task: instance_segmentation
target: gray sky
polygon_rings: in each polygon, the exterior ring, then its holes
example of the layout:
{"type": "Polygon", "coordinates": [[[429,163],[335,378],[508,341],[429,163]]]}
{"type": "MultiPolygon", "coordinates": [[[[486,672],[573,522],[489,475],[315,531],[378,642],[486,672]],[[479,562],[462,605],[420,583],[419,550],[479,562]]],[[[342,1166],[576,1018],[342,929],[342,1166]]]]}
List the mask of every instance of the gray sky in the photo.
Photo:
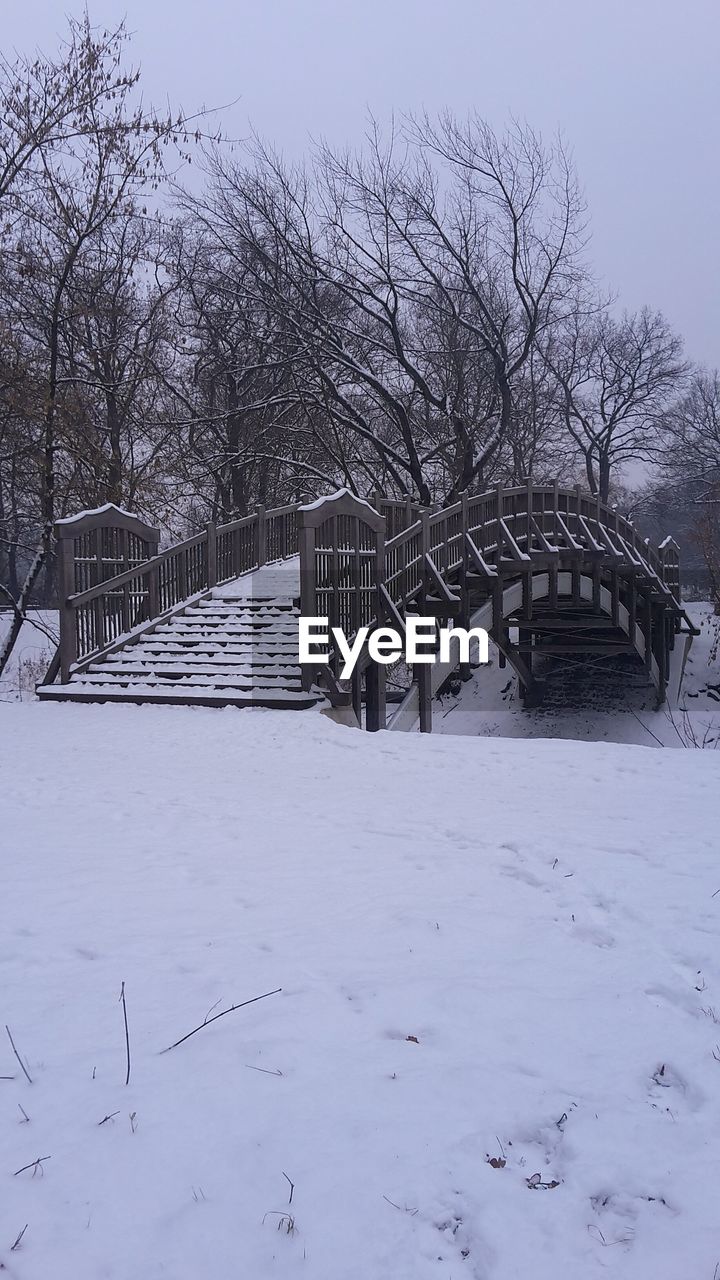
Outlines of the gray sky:
{"type": "MultiPolygon", "coordinates": [[[[92,21],[114,23],[125,15],[134,34],[134,59],[142,64],[146,97],[192,108],[240,99],[226,118],[225,131],[241,137],[249,123],[292,156],[301,153],[309,133],[352,144],[361,139],[368,107],[381,119],[406,109],[451,107],[461,113],[474,106],[497,128],[513,113],[547,134],[561,126],[571,144],[592,215],[592,254],[598,273],[630,310],[645,303],[660,308],[684,335],[690,358],[720,365],[720,181],[718,161],[720,102],[720,0],[443,0],[137,0],[93,0],[92,21]]],[[[5,49],[52,48],[63,21],[57,0],[4,0],[0,38],[5,49]]]]}

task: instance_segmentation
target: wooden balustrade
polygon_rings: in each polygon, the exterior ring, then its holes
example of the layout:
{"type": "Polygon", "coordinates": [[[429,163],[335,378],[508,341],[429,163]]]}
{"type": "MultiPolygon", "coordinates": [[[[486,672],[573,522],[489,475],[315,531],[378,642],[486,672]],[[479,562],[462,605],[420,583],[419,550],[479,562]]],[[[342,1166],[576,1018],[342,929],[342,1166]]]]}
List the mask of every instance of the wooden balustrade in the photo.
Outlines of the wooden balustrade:
{"type": "Polygon", "coordinates": [[[209,523],[203,531],[158,553],[159,531],[110,504],[104,507],[57,523],[58,583],[60,606],[60,670],[62,682],[67,682],[71,671],[115,646],[121,636],[139,626],[162,617],[189,598],[262,565],[269,559],[280,559],[297,553],[297,505],[257,512],[221,526],[209,523]]]}

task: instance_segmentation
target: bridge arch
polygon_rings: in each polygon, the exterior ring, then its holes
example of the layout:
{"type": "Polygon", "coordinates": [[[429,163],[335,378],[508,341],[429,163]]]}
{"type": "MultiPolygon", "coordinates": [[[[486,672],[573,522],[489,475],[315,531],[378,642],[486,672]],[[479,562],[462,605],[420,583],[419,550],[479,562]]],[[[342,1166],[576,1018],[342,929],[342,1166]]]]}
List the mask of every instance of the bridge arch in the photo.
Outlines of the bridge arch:
{"type": "MultiPolygon", "coordinates": [[[[573,595],[573,572],[560,570],[557,574],[556,590],[561,603],[582,602],[592,607],[596,604],[603,616],[614,620],[615,609],[611,591],[602,584],[598,592],[591,573],[581,573],[573,595]]],[[[421,692],[417,684],[413,684],[389,720],[387,728],[394,730],[412,730],[420,719],[421,692]]],[[[646,661],[647,646],[645,633],[638,620],[632,621],[628,607],[619,600],[617,606],[617,626],[627,636],[640,660],[646,661]]],[[[523,580],[518,579],[503,587],[501,594],[501,611],[503,619],[514,617],[523,606],[526,590],[523,580]]],[[[493,634],[497,616],[497,604],[489,598],[469,615],[468,626],[484,628],[499,649],[498,638],[493,634]]],[[[533,603],[551,599],[551,572],[544,570],[526,576],[533,603]]],[[[430,696],[434,698],[457,668],[457,662],[444,663],[436,662],[430,669],[430,696]]],[[[687,648],[679,645],[671,655],[670,684],[674,691],[678,689],[687,648]]],[[[647,658],[648,675],[659,694],[665,682],[654,654],[650,651],[647,658]]],[[[516,652],[511,645],[505,651],[506,659],[521,680],[526,680],[527,672],[518,661],[516,652]]]]}

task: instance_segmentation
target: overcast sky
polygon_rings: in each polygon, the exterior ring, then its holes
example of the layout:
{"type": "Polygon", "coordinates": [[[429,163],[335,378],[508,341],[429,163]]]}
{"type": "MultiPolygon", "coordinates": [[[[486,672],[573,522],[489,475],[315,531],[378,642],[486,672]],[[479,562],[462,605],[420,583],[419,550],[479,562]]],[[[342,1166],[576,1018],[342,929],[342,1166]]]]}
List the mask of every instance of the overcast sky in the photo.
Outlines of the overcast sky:
{"type": "MultiPolygon", "coordinates": [[[[301,153],[310,134],[348,143],[361,140],[368,109],[381,119],[414,107],[476,109],[497,128],[515,114],[547,134],[560,127],[571,143],[591,211],[594,261],[600,275],[630,310],[646,303],[662,309],[685,337],[689,357],[720,365],[720,183],[718,160],[720,105],[720,0],[353,0],[96,0],[89,9],[94,22],[115,23],[126,14],[133,37],[134,60],[141,63],[146,97],[192,108],[240,99],[225,118],[225,131],[241,137],[250,124],[292,156],[301,153]]],[[[58,0],[3,0],[0,36],[5,50],[52,49],[63,24],[58,0]]]]}

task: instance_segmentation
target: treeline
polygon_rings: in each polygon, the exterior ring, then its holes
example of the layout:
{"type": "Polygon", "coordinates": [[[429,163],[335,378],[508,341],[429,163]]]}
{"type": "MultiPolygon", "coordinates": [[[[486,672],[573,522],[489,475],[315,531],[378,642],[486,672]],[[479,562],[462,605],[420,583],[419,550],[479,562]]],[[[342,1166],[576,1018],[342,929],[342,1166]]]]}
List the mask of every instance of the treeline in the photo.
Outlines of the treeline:
{"type": "Polygon", "coordinates": [[[276,504],[346,485],[360,492],[376,486],[433,503],[525,476],[581,481],[603,497],[622,496],[622,468],[630,462],[655,461],[664,486],[687,505],[710,567],[717,573],[720,460],[720,389],[717,375],[692,367],[664,316],[648,309],[626,315],[596,289],[589,263],[587,213],[570,157],[560,140],[548,145],[527,126],[514,124],[500,136],[479,119],[413,117],[387,131],[373,123],[357,152],[313,147],[304,166],[289,165],[259,140],[234,148],[213,132],[213,116],[164,116],[144,107],[125,32],[95,30],[86,18],[72,22],[56,56],[0,60],[0,600],[21,614],[31,599],[52,598],[52,524],[59,516],[112,501],[159,523],[168,534],[246,513],[258,503],[276,504]]]}

